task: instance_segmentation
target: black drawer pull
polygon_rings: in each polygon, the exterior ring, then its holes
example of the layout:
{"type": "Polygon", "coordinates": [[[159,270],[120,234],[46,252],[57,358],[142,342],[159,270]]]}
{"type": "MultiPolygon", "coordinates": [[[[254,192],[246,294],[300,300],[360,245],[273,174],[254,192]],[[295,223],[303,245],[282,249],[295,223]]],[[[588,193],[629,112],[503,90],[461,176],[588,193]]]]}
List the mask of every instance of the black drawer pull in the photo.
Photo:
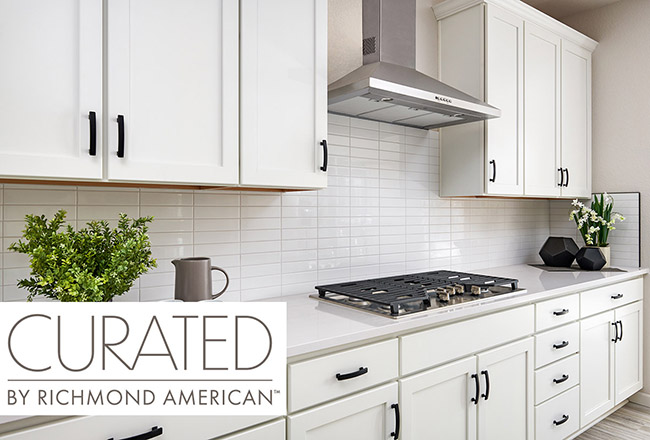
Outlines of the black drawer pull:
{"type": "Polygon", "coordinates": [[[559,311],[555,311],[554,310],[553,315],[558,316],[567,315],[565,314],[569,313],[569,309],[563,309],[559,311]]]}
{"type": "Polygon", "coordinates": [[[565,423],[569,420],[569,415],[567,415],[565,414],[559,421],[555,420],[553,422],[554,425],[559,426],[565,423]]]}
{"type": "MultiPolygon", "coordinates": [[[[146,440],[154,438],[159,436],[163,434],[163,428],[161,427],[154,426],[151,430],[151,431],[145,433],[130,437],[121,439],[122,440],[146,440]]],[[[111,438],[107,440],[113,440],[115,439],[111,438]]]]}
{"type": "Polygon", "coordinates": [[[553,382],[556,384],[560,384],[568,380],[569,378],[570,377],[566,374],[563,374],[561,378],[557,379],[553,379],[553,382]]]}
{"type": "Polygon", "coordinates": [[[558,170],[560,173],[560,177],[561,179],[559,184],[558,182],[558,186],[562,187],[563,185],[564,187],[564,175],[563,168],[558,168],[558,170]]]}
{"type": "Polygon", "coordinates": [[[611,299],[615,300],[623,298],[624,295],[621,293],[620,293],[616,295],[612,295],[611,298],[611,299]]]}
{"type": "Polygon", "coordinates": [[[489,162],[492,166],[493,174],[489,181],[493,183],[496,182],[497,171],[496,164],[496,160],[490,160],[490,162],[489,162]]]}
{"type": "Polygon", "coordinates": [[[623,325],[622,321],[619,320],[618,323],[620,327],[620,333],[618,337],[618,340],[621,341],[623,340],[623,325]]]}
{"type": "Polygon", "coordinates": [[[615,332],[614,339],[611,339],[612,342],[617,343],[619,339],[618,321],[611,323],[611,325],[615,327],[614,328],[615,332]]]}
{"type": "Polygon", "coordinates": [[[96,112],[90,110],[89,115],[90,132],[89,145],[89,156],[96,156],[96,144],[97,140],[96,123],[96,112]]]}
{"type": "Polygon", "coordinates": [[[391,409],[394,409],[395,413],[395,431],[391,432],[391,437],[394,437],[395,440],[399,439],[400,431],[400,417],[399,404],[396,403],[391,405],[391,409]]]}
{"type": "Polygon", "coordinates": [[[482,396],[486,402],[489,398],[490,392],[490,381],[489,374],[488,370],[485,370],[481,371],[481,374],[485,376],[486,387],[485,392],[484,394],[481,394],[481,398],[482,396]]]}
{"type": "Polygon", "coordinates": [[[125,137],[124,116],[122,115],[117,115],[118,131],[118,143],[117,156],[120,158],[124,158],[125,150],[125,137]]]}
{"type": "Polygon", "coordinates": [[[567,347],[569,345],[569,341],[564,341],[560,344],[554,344],[553,347],[555,349],[561,349],[567,347]]]}
{"type": "Polygon", "coordinates": [[[564,186],[567,187],[569,186],[569,169],[567,168],[565,169],[566,173],[566,181],[564,186]]]}
{"type": "Polygon", "coordinates": [[[345,374],[337,373],[336,375],[336,379],[340,381],[342,381],[354,378],[361,376],[365,374],[369,371],[367,367],[360,367],[359,370],[349,373],[343,373],[345,374]]]}
{"type": "Polygon", "coordinates": [[[323,140],[319,143],[323,148],[323,164],[320,168],[321,171],[326,172],[328,167],[328,149],[327,140],[323,140]]]}
{"type": "Polygon", "coordinates": [[[473,402],[476,406],[478,403],[480,390],[480,386],[478,374],[472,374],[470,378],[474,379],[475,385],[475,397],[471,398],[471,402],[473,402]]]}

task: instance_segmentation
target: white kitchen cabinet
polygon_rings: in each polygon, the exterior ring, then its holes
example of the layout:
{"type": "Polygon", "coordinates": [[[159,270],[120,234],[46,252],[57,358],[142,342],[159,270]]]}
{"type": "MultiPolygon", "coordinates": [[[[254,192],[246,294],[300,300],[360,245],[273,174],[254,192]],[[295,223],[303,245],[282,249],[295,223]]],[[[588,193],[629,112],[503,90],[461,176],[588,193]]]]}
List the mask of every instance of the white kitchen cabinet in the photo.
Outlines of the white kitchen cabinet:
{"type": "Polygon", "coordinates": [[[155,0],[114,0],[107,4],[107,102],[107,178],[112,181],[145,181],[236,185],[238,179],[238,0],[169,0],[162,2],[155,0]]]}
{"type": "Polygon", "coordinates": [[[254,428],[232,435],[221,437],[214,440],[284,440],[286,437],[285,433],[286,429],[286,425],[285,420],[280,420],[258,427],[254,428]]]}
{"type": "Polygon", "coordinates": [[[524,174],[526,195],[539,196],[561,196],[559,173],[554,170],[559,167],[560,145],[560,84],[561,38],[552,32],[531,23],[525,23],[525,104],[524,108],[525,148],[524,174]]]}
{"type": "Polygon", "coordinates": [[[320,440],[343,439],[368,440],[387,440],[393,437],[390,433],[396,433],[396,429],[400,415],[398,403],[398,386],[396,382],[386,385],[323,405],[316,408],[287,416],[288,423],[287,428],[288,440],[320,440]]]}
{"type": "Polygon", "coordinates": [[[240,121],[241,185],[248,186],[311,188],[327,187],[327,0],[289,0],[277,1],[241,0],[241,104],[240,121]]]}
{"type": "Polygon", "coordinates": [[[615,310],[615,322],[618,323],[619,339],[615,345],[615,404],[619,404],[643,387],[643,358],[642,354],[643,340],[643,302],[638,302],[622,307],[615,310]]]}
{"type": "Polygon", "coordinates": [[[591,52],[567,40],[562,41],[562,72],[561,85],[562,89],[561,146],[561,165],[564,175],[562,190],[562,196],[569,197],[591,197],[591,118],[592,111],[591,100],[591,52]]]}
{"type": "Polygon", "coordinates": [[[0,71],[0,177],[101,179],[102,175],[102,153],[101,130],[102,106],[102,0],[34,0],[28,1],[0,0],[0,58],[3,66],[0,71]],[[96,132],[90,130],[94,120],[96,132]]]}

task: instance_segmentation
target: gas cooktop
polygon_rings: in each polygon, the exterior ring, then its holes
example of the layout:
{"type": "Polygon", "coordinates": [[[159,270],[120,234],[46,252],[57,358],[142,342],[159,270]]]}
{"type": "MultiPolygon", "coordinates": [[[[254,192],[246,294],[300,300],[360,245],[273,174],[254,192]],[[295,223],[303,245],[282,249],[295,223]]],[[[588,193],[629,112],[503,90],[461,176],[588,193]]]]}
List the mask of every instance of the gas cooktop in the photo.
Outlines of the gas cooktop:
{"type": "Polygon", "coordinates": [[[523,291],[518,286],[518,280],[484,275],[443,270],[326,285],[316,286],[318,295],[309,295],[313,298],[393,318],[397,318],[467,302],[485,300],[496,296],[523,291]]]}

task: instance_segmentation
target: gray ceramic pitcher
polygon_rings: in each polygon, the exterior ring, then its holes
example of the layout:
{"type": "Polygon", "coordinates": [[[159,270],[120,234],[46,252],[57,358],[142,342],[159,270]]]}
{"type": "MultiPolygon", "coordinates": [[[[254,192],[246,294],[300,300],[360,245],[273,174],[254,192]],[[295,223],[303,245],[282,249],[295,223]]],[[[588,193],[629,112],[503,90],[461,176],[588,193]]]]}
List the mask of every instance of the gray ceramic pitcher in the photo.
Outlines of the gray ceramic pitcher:
{"type": "Polygon", "coordinates": [[[189,258],[177,259],[172,261],[176,271],[175,282],[175,299],[181,300],[187,302],[210,300],[218,297],[224,293],[228,287],[229,283],[229,278],[225,270],[215,266],[211,266],[211,260],[207,257],[193,257],[189,258]],[[212,270],[218,270],[224,274],[226,282],[224,287],[219,293],[212,294],[212,270]]]}

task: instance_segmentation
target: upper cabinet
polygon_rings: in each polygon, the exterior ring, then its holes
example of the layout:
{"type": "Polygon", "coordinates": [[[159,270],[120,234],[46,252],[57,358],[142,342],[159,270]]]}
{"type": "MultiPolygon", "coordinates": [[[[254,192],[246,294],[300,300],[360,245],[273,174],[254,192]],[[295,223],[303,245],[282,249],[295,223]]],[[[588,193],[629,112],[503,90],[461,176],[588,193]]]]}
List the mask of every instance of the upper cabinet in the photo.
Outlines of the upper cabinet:
{"type": "Polygon", "coordinates": [[[0,0],[0,91],[0,175],[52,178],[100,179],[102,175],[101,119],[102,115],[102,0],[72,0],[58,1],[40,0],[24,1],[0,0]]]}
{"type": "Polygon", "coordinates": [[[241,184],[245,186],[268,186],[306,188],[321,188],[327,185],[327,0],[241,0],[241,184]]]}
{"type": "Polygon", "coordinates": [[[289,1],[229,0],[110,0],[102,10],[102,0],[34,0],[27,2],[0,0],[0,59],[9,67],[0,73],[0,178],[87,180],[211,186],[311,189],[327,186],[327,0],[289,1]]]}
{"type": "Polygon", "coordinates": [[[588,197],[591,193],[591,53],[598,43],[517,0],[485,0],[479,3],[473,0],[447,0],[434,8],[439,24],[439,72],[441,80],[502,110],[502,118],[440,129],[440,187],[442,196],[588,197]]]}

